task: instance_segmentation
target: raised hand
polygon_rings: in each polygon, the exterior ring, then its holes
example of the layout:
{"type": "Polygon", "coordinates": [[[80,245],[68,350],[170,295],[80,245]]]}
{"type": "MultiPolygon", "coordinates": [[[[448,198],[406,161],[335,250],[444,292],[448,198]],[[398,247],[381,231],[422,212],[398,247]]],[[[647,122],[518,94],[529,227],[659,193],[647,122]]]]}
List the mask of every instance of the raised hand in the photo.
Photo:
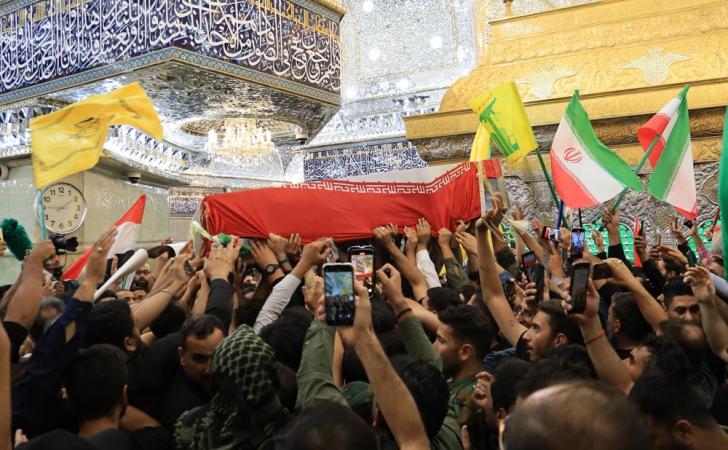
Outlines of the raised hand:
{"type": "Polygon", "coordinates": [[[442,247],[448,247],[449,249],[451,239],[453,235],[451,231],[446,228],[443,228],[438,231],[438,244],[442,247]]]}
{"type": "Polygon", "coordinates": [[[372,232],[373,236],[376,243],[383,247],[393,246],[392,236],[388,229],[384,226],[375,228],[372,232]]]}
{"type": "MultiPolygon", "coordinates": [[[[338,326],[337,330],[345,347],[353,346],[358,339],[369,333],[374,333],[372,324],[371,305],[367,289],[361,282],[357,280],[354,286],[356,294],[355,297],[355,309],[354,322],[353,326],[338,326]]],[[[319,305],[317,310],[319,321],[325,324],[326,318],[325,296],[319,297],[319,305]]]]}
{"type": "Polygon", "coordinates": [[[386,264],[377,272],[377,276],[382,285],[382,293],[389,303],[395,303],[404,301],[401,284],[401,275],[391,264],[386,264]]]}
{"type": "Polygon", "coordinates": [[[604,261],[610,268],[614,277],[610,279],[613,284],[628,289],[628,290],[636,285],[640,285],[639,281],[634,276],[630,270],[621,260],[614,258],[610,258],[604,261]]]}
{"type": "Polygon", "coordinates": [[[312,289],[310,290],[305,286],[302,287],[302,291],[304,295],[305,303],[308,310],[314,313],[316,313],[318,306],[318,301],[324,294],[324,282],[322,277],[316,276],[314,278],[314,283],[312,289]]]}
{"type": "Polygon", "coordinates": [[[299,234],[292,234],[287,241],[285,252],[290,258],[298,258],[301,252],[301,238],[299,234]]]}
{"type": "Polygon", "coordinates": [[[711,303],[714,301],[715,293],[715,287],[710,272],[705,268],[700,266],[688,268],[687,272],[684,277],[684,282],[691,285],[693,293],[698,301],[701,303],[711,303]]]}
{"type": "Polygon", "coordinates": [[[38,264],[42,265],[56,253],[55,248],[51,240],[44,240],[34,246],[28,257],[28,263],[34,265],[38,264]]]}
{"type": "Polygon", "coordinates": [[[605,210],[602,219],[603,223],[606,224],[606,228],[611,232],[619,232],[619,222],[620,218],[619,216],[619,212],[617,209],[613,214],[609,210],[605,210]]]}
{"type": "Polygon", "coordinates": [[[55,282],[50,279],[49,279],[47,280],[46,280],[43,286],[42,296],[45,297],[54,297],[56,296],[56,292],[54,286],[55,282]]]}
{"type": "MultiPolygon", "coordinates": [[[[170,270],[172,274],[173,280],[173,284],[182,284],[182,286],[187,283],[190,277],[184,270],[184,263],[190,260],[194,256],[190,253],[185,254],[181,254],[176,257],[171,259],[173,262],[170,270]]],[[[224,277],[227,278],[227,272],[224,277]]],[[[220,253],[224,255],[224,251],[220,253]]]]}
{"type": "Polygon", "coordinates": [[[480,372],[477,376],[477,383],[473,391],[473,399],[477,406],[482,409],[486,409],[487,391],[488,385],[491,383],[493,378],[492,375],[486,372],[480,372]]]}
{"type": "Polygon", "coordinates": [[[642,262],[646,262],[649,258],[649,254],[647,252],[646,245],[647,245],[645,236],[635,235],[634,238],[634,251],[642,262]]]}
{"type": "Polygon", "coordinates": [[[267,245],[266,241],[254,239],[250,241],[251,252],[257,264],[261,269],[265,269],[270,264],[276,265],[278,261],[275,255],[271,249],[267,245]]]}
{"type": "Polygon", "coordinates": [[[404,227],[404,234],[406,238],[405,245],[405,254],[410,255],[414,255],[419,242],[416,231],[413,229],[408,227],[404,227]]]}
{"type": "Polygon", "coordinates": [[[482,218],[477,221],[476,225],[479,229],[483,226],[478,224],[484,220],[488,221],[492,225],[496,227],[502,222],[505,212],[507,211],[504,207],[504,202],[500,193],[495,193],[491,198],[491,207],[482,218]]]}
{"type": "Polygon", "coordinates": [[[428,221],[424,218],[419,218],[417,225],[417,234],[418,242],[417,246],[418,250],[427,249],[428,244],[431,237],[431,227],[428,221]]]}
{"type": "Polygon", "coordinates": [[[316,266],[326,263],[328,257],[331,251],[331,248],[327,240],[319,240],[304,246],[299,265],[303,265],[304,273],[310,268],[316,266]]]}
{"type": "Polygon", "coordinates": [[[275,233],[270,233],[267,242],[268,247],[272,250],[278,261],[283,261],[287,257],[286,248],[289,242],[290,241],[279,235],[273,234],[275,233]]]}
{"type": "Polygon", "coordinates": [[[686,256],[679,250],[672,247],[659,245],[658,248],[659,252],[664,256],[675,261],[679,264],[684,266],[688,264],[688,260],[686,256]]]}
{"type": "MultiPolygon", "coordinates": [[[[569,316],[573,318],[581,325],[585,324],[598,319],[599,299],[599,295],[591,279],[589,279],[588,284],[585,310],[583,314],[574,314],[569,316]]],[[[572,310],[571,297],[567,295],[565,299],[562,302],[562,306],[567,313],[572,310]]]]}
{"type": "Polygon", "coordinates": [[[669,230],[673,237],[681,244],[685,243],[687,241],[682,231],[680,230],[679,225],[672,221],[671,221],[669,225],[669,230]]]}
{"type": "Polygon", "coordinates": [[[515,201],[516,210],[512,212],[512,216],[513,220],[525,220],[525,214],[524,210],[518,201],[515,201]]]}
{"type": "MultiPolygon", "coordinates": [[[[458,232],[455,236],[456,241],[461,245],[468,253],[477,255],[477,241],[474,236],[467,232],[458,232]]],[[[482,223],[482,219],[479,219],[478,223],[482,223]]],[[[483,225],[486,231],[488,226],[483,225]]]]}
{"type": "MultiPolygon", "coordinates": [[[[207,259],[204,264],[204,272],[210,280],[221,279],[228,280],[228,275],[233,269],[230,259],[226,252],[224,247],[218,247],[211,251],[207,259]]],[[[172,267],[172,271],[174,272],[178,261],[175,261],[172,267]]]]}
{"type": "Polygon", "coordinates": [[[105,275],[107,263],[107,256],[114,242],[118,232],[117,227],[112,227],[101,235],[101,236],[93,245],[87,263],[83,283],[92,285],[94,289],[103,282],[105,275]]]}
{"type": "Polygon", "coordinates": [[[558,247],[560,247],[568,250],[570,248],[571,244],[571,231],[564,227],[562,227],[558,230],[560,231],[561,239],[562,240],[558,247]]]}
{"type": "Polygon", "coordinates": [[[599,252],[605,252],[605,246],[604,239],[600,232],[596,229],[592,229],[591,234],[591,235],[593,239],[594,240],[599,252]]]}
{"type": "Polygon", "coordinates": [[[394,224],[390,224],[385,227],[390,234],[393,240],[394,239],[395,239],[398,234],[398,226],[394,224]]]}
{"type": "Polygon", "coordinates": [[[456,232],[462,232],[467,230],[470,225],[471,221],[463,222],[465,221],[459,220],[458,219],[457,224],[456,232]]]}

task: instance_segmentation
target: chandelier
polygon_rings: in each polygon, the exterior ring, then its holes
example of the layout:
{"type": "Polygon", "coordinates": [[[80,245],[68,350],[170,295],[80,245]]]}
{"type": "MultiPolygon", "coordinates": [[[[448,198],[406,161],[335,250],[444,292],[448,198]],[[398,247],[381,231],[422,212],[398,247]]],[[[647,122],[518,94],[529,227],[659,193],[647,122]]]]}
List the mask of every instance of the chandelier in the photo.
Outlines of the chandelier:
{"type": "Polygon", "coordinates": [[[225,159],[227,162],[237,165],[259,165],[268,161],[276,146],[272,141],[270,131],[258,127],[257,120],[252,118],[235,118],[224,120],[225,133],[221,140],[214,128],[210,129],[205,149],[209,153],[225,159]]]}

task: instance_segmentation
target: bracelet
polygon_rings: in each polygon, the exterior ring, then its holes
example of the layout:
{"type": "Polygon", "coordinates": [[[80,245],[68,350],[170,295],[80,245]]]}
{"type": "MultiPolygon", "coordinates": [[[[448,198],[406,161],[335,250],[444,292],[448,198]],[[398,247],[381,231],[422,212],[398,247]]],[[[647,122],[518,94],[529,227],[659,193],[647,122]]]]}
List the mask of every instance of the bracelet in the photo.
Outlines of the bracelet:
{"type": "Polygon", "coordinates": [[[172,296],[173,297],[176,295],[171,291],[165,288],[166,289],[162,289],[160,292],[166,293],[172,296]]]}
{"type": "Polygon", "coordinates": [[[412,308],[408,308],[402,311],[396,316],[395,321],[396,323],[400,323],[399,322],[400,317],[408,312],[412,312],[412,308]]]}
{"type": "Polygon", "coordinates": [[[601,330],[603,331],[597,336],[584,342],[584,345],[587,346],[592,343],[600,339],[606,335],[606,331],[605,330],[601,330]]]}
{"type": "Polygon", "coordinates": [[[290,261],[291,260],[287,257],[284,259],[277,262],[280,264],[282,264],[290,261]]]}

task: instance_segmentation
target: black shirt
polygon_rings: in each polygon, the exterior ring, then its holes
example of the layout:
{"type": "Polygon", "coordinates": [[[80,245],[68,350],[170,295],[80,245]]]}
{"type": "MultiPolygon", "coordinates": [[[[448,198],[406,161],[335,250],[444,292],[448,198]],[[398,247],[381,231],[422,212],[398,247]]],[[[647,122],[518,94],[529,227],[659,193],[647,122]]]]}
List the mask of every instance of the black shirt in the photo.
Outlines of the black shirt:
{"type": "Polygon", "coordinates": [[[173,433],[175,423],[181,414],[189,410],[206,404],[211,401],[209,391],[189,380],[181,366],[173,381],[163,394],[159,403],[151,415],[159,421],[163,428],[173,433]]]}

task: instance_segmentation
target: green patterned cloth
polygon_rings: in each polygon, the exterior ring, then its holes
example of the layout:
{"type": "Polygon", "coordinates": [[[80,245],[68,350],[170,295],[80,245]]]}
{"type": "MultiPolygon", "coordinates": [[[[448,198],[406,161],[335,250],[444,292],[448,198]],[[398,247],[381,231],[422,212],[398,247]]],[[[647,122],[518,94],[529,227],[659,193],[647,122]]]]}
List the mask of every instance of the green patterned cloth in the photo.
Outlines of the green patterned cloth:
{"type": "Polygon", "coordinates": [[[181,450],[227,450],[270,449],[274,448],[272,437],[289,419],[288,411],[280,404],[276,392],[278,381],[274,351],[255,334],[250,326],[242,325],[223,341],[213,354],[211,369],[211,403],[184,413],[178,420],[175,427],[175,437],[177,448],[181,450]]]}

